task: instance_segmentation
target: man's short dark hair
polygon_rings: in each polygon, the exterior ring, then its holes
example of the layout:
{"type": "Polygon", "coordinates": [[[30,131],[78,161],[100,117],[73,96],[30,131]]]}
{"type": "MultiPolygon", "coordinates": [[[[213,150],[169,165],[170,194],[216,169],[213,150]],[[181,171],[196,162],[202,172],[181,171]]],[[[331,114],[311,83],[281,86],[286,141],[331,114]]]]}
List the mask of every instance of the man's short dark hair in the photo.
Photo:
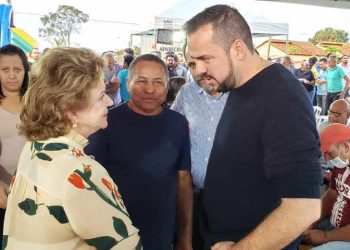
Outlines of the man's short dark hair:
{"type": "Polygon", "coordinates": [[[325,58],[322,58],[318,61],[321,62],[327,63],[327,61],[328,63],[327,58],[323,57],[325,58]]]}
{"type": "Polygon", "coordinates": [[[123,62],[127,64],[129,67],[131,63],[134,59],[134,56],[128,54],[123,56],[124,60],[123,62]]]}
{"type": "Polygon", "coordinates": [[[174,58],[175,61],[177,61],[177,55],[175,54],[169,53],[171,54],[166,54],[166,61],[169,57],[174,58]]]}
{"type": "Polygon", "coordinates": [[[125,51],[124,52],[127,54],[134,56],[134,50],[131,48],[127,48],[123,50],[125,51]]]}
{"type": "Polygon", "coordinates": [[[228,53],[232,44],[234,40],[241,39],[245,44],[250,52],[253,53],[254,49],[251,32],[248,24],[238,10],[227,5],[215,5],[205,9],[185,23],[184,28],[188,36],[189,35],[195,32],[204,25],[211,24],[213,29],[213,33],[212,38],[215,43],[219,45],[228,53]]]}
{"type": "Polygon", "coordinates": [[[143,55],[136,57],[132,62],[129,67],[128,72],[128,79],[131,80],[134,74],[135,66],[136,68],[137,64],[143,61],[154,62],[160,64],[162,67],[164,72],[166,84],[169,80],[169,75],[167,67],[165,63],[162,59],[155,55],[151,54],[143,54],[143,55]]]}

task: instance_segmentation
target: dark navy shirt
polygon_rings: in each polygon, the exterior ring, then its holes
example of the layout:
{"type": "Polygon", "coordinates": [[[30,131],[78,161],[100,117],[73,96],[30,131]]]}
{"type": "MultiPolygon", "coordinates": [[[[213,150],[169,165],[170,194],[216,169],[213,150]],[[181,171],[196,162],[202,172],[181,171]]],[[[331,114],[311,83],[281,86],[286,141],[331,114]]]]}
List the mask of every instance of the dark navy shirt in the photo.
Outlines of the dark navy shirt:
{"type": "Polygon", "coordinates": [[[319,189],[321,181],[320,166],[318,160],[320,156],[319,145],[319,139],[315,124],[313,109],[304,88],[292,74],[281,65],[273,64],[260,72],[240,87],[230,92],[227,102],[218,125],[208,166],[204,187],[204,205],[207,218],[207,230],[216,236],[217,241],[228,240],[237,242],[249,233],[264,220],[264,218],[280,205],[282,198],[319,198],[319,189]]]}
{"type": "MultiPolygon", "coordinates": [[[[295,71],[295,75],[299,80],[299,78],[303,78],[311,82],[315,80],[314,76],[311,70],[307,71],[306,72],[301,70],[302,69],[298,69],[295,71]]],[[[313,85],[302,83],[304,82],[301,82],[305,88],[308,92],[313,91],[314,87],[313,85]]]]}
{"type": "Polygon", "coordinates": [[[147,116],[139,114],[130,109],[126,103],[110,110],[108,120],[109,124],[107,128],[98,132],[90,137],[90,144],[86,149],[86,153],[94,155],[95,159],[105,167],[117,185],[134,225],[139,228],[144,250],[166,250],[171,248],[173,237],[176,208],[176,187],[177,171],[182,170],[190,170],[191,163],[190,156],[189,130],[187,120],[181,115],[165,107],[160,114],[153,116],[147,116]]]}

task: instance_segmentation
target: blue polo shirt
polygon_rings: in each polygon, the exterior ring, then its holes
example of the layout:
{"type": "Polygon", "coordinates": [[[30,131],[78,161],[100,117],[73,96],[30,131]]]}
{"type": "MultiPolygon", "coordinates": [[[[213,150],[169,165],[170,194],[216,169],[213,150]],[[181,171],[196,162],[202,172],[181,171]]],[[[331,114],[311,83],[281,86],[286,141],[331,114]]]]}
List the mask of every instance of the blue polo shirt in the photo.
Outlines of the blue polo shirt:
{"type": "Polygon", "coordinates": [[[332,69],[331,68],[327,68],[326,75],[327,73],[326,77],[328,86],[328,91],[329,93],[333,93],[342,92],[343,90],[343,88],[342,81],[345,75],[345,73],[343,69],[337,65],[332,69]]]}
{"type": "MultiPolygon", "coordinates": [[[[322,83],[318,85],[317,90],[317,95],[326,95],[327,93],[327,81],[326,83],[322,83]]],[[[322,80],[327,80],[327,68],[326,70],[322,70],[322,68],[319,72],[319,79],[322,80]]]]}
{"type": "Polygon", "coordinates": [[[124,69],[120,71],[117,76],[120,82],[120,93],[122,100],[122,102],[125,102],[129,100],[130,99],[130,95],[127,88],[127,81],[128,73],[128,69],[124,69]]]}

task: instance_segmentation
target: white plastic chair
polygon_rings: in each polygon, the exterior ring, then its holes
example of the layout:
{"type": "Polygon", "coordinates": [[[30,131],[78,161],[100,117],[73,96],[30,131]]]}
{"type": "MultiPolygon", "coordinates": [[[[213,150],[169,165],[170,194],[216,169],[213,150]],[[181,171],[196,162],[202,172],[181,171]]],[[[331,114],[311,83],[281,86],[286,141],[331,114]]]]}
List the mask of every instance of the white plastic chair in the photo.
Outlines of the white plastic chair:
{"type": "Polygon", "coordinates": [[[316,117],[316,121],[317,127],[320,126],[321,123],[325,121],[328,121],[328,116],[320,115],[316,117]]]}
{"type": "Polygon", "coordinates": [[[318,118],[318,115],[319,117],[322,111],[322,108],[317,106],[313,106],[315,117],[318,118]]]}

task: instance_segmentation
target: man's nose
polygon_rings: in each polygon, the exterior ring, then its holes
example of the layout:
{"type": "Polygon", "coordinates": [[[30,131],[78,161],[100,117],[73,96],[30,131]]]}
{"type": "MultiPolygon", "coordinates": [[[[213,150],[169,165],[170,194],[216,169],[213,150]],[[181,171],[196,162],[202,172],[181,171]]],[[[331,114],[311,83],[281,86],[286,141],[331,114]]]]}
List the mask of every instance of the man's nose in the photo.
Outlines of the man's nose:
{"type": "Polygon", "coordinates": [[[155,91],[155,85],[153,83],[149,82],[145,85],[144,90],[146,93],[154,93],[155,91]]]}
{"type": "Polygon", "coordinates": [[[197,74],[198,74],[198,75],[207,73],[208,70],[206,64],[203,62],[197,62],[196,65],[195,69],[197,74]]]}

